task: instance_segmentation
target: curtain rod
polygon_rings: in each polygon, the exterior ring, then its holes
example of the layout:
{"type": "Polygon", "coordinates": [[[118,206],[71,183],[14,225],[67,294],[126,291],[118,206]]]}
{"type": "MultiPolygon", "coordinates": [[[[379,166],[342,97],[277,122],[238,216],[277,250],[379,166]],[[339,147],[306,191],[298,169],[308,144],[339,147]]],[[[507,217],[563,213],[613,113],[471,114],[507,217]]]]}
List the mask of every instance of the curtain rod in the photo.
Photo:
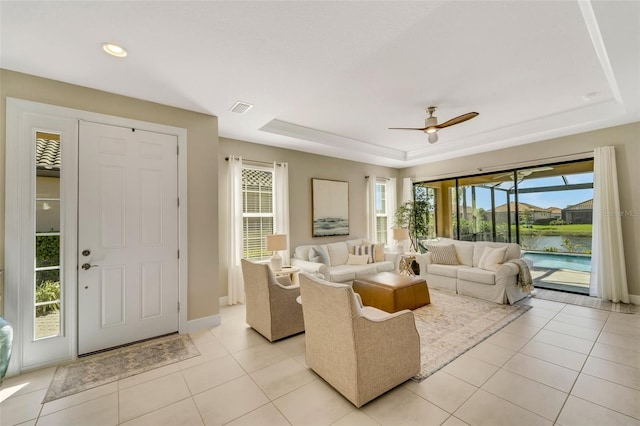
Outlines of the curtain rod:
{"type": "MultiPolygon", "coordinates": [[[[278,166],[282,166],[283,163],[275,162],[271,162],[256,160],[254,160],[243,158],[243,162],[254,163],[254,164],[273,165],[274,163],[278,166]]],[[[230,157],[225,157],[225,161],[229,161],[230,159],[230,157]]]]}
{"type": "MultiPolygon", "coordinates": [[[[388,177],[376,176],[376,179],[388,180],[392,179],[388,177]]],[[[367,175],[366,174],[365,179],[369,179],[370,176],[367,175]]]]}

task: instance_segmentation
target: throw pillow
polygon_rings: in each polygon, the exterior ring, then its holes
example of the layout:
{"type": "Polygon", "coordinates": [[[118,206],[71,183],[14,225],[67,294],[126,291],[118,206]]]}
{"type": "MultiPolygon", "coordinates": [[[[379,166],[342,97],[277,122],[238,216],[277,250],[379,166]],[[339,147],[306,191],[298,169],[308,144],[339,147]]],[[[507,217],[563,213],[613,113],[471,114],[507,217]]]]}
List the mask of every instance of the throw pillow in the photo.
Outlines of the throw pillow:
{"type": "Polygon", "coordinates": [[[367,264],[369,259],[369,255],[355,255],[349,254],[348,256],[347,265],[363,265],[367,264]]]}
{"type": "Polygon", "coordinates": [[[494,271],[497,269],[498,265],[502,264],[506,255],[507,246],[498,248],[485,247],[481,257],[478,264],[479,268],[487,270],[494,271]]]}
{"type": "Polygon", "coordinates": [[[369,259],[368,263],[381,262],[385,260],[384,255],[384,244],[362,244],[364,245],[354,247],[354,254],[359,255],[368,255],[369,259]]]}
{"type": "Polygon", "coordinates": [[[372,263],[374,262],[372,246],[368,245],[362,245],[360,246],[356,246],[354,249],[354,254],[357,255],[363,256],[363,255],[367,257],[367,263],[372,263]]]}
{"type": "Polygon", "coordinates": [[[374,249],[374,261],[377,262],[382,262],[385,260],[384,251],[384,247],[385,245],[381,243],[373,245],[374,249]]]}
{"type": "Polygon", "coordinates": [[[310,249],[309,254],[309,261],[317,263],[322,263],[328,266],[329,266],[329,260],[327,255],[324,250],[321,246],[315,246],[310,249]]]}
{"type": "Polygon", "coordinates": [[[454,245],[452,244],[450,245],[427,245],[428,250],[431,255],[431,262],[435,264],[454,265],[459,265],[454,245]]]}

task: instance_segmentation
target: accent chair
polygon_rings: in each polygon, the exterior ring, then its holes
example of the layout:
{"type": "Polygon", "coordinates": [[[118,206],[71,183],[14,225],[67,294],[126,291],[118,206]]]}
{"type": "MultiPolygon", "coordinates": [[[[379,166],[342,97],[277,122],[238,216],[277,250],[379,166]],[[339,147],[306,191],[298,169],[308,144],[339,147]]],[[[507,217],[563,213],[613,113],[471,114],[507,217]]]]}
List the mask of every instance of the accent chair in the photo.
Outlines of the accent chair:
{"type": "Polygon", "coordinates": [[[306,364],[358,408],[416,375],[420,372],[420,338],[415,325],[414,315],[411,311],[405,310],[390,314],[376,308],[361,305],[360,299],[349,285],[329,282],[307,274],[300,274],[301,299],[305,322],[306,364]]]}
{"type": "Polygon", "coordinates": [[[305,331],[301,305],[295,300],[300,294],[300,285],[293,285],[289,276],[285,276],[276,278],[268,264],[263,264],[245,259],[241,259],[246,299],[246,322],[255,330],[272,342],[305,331]]]}

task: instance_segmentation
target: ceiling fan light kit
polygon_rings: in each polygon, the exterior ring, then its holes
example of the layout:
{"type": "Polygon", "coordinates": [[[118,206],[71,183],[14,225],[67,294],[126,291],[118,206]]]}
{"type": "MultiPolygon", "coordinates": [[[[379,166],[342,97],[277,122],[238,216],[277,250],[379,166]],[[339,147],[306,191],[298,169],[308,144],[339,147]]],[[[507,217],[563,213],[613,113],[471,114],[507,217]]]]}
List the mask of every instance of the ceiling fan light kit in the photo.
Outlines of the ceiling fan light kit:
{"type": "Polygon", "coordinates": [[[428,135],[428,143],[434,143],[438,141],[437,131],[443,128],[462,123],[479,115],[477,112],[470,112],[451,119],[441,124],[438,124],[437,119],[438,118],[433,115],[438,107],[432,106],[426,108],[426,112],[430,115],[425,120],[425,127],[421,128],[388,128],[391,130],[418,130],[422,131],[428,135]]]}

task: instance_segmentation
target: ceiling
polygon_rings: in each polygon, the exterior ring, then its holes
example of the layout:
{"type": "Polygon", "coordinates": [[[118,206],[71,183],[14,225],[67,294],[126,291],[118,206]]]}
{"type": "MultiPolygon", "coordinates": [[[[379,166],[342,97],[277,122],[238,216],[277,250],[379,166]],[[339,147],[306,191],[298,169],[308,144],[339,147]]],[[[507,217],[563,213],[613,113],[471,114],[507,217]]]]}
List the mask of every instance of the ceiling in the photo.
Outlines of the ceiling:
{"type": "Polygon", "coordinates": [[[640,120],[640,1],[375,1],[218,1],[130,2],[0,1],[0,67],[199,112],[219,116],[219,136],[398,168],[488,151],[640,120]],[[439,123],[473,110],[481,113],[477,118],[439,131],[439,143],[427,144],[427,135],[419,131],[387,130],[391,127],[422,127],[429,105],[436,105],[439,123]],[[102,42],[117,42],[129,50],[126,59],[112,58],[101,51],[102,42]],[[229,112],[236,100],[254,104],[245,114],[229,112]]]}

